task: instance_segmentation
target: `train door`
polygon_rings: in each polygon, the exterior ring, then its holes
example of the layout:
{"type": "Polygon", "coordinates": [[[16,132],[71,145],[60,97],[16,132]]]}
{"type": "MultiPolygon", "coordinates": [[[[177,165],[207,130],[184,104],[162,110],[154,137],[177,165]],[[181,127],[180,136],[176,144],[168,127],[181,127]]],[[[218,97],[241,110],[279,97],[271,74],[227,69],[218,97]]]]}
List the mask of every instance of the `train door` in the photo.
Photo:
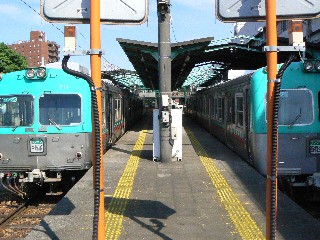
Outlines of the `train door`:
{"type": "Polygon", "coordinates": [[[233,127],[235,123],[235,97],[233,93],[229,93],[227,96],[227,103],[226,124],[226,141],[227,145],[231,148],[233,148],[233,135],[232,137],[233,131],[233,127]]]}
{"type": "Polygon", "coordinates": [[[112,142],[113,128],[113,123],[114,121],[112,116],[113,110],[114,109],[113,106],[113,100],[114,102],[112,95],[113,94],[108,94],[108,113],[107,111],[108,119],[109,136],[108,142],[110,143],[112,142]]]}
{"type": "Polygon", "coordinates": [[[245,141],[247,153],[247,158],[250,163],[252,163],[252,159],[250,151],[250,92],[249,87],[246,87],[245,89],[244,104],[245,108],[244,109],[244,116],[245,124],[244,122],[245,130],[245,141]]]}

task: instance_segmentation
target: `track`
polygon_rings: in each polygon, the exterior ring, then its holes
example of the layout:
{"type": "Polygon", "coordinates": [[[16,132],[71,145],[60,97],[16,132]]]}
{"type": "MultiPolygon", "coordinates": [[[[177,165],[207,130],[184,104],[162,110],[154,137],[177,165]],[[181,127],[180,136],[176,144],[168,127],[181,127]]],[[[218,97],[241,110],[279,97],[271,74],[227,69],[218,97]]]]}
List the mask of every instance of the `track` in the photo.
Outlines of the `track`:
{"type": "Polygon", "coordinates": [[[38,225],[41,221],[51,210],[61,198],[63,196],[56,197],[52,197],[48,198],[44,196],[38,196],[31,199],[25,200],[18,199],[14,196],[6,196],[5,199],[1,199],[0,206],[0,238],[10,239],[25,238],[34,226],[38,225]]]}

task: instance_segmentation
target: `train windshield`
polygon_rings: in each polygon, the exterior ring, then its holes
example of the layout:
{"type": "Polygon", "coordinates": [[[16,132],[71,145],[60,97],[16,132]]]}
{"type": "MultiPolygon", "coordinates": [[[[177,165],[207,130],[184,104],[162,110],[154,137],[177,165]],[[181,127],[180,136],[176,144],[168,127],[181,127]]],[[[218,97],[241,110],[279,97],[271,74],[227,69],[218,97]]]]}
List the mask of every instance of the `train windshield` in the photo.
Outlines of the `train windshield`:
{"type": "Polygon", "coordinates": [[[61,125],[67,126],[78,125],[81,123],[81,97],[77,94],[45,94],[40,97],[39,102],[40,124],[43,125],[55,125],[59,129],[61,125]]]}
{"type": "Polygon", "coordinates": [[[21,126],[30,126],[33,124],[34,114],[34,99],[32,95],[0,95],[0,127],[13,127],[15,128],[21,126]]]}
{"type": "Polygon", "coordinates": [[[294,125],[308,125],[312,123],[314,118],[313,113],[313,97],[311,91],[306,89],[292,89],[290,90],[281,90],[280,95],[280,104],[278,124],[287,126],[291,127],[294,125]]]}

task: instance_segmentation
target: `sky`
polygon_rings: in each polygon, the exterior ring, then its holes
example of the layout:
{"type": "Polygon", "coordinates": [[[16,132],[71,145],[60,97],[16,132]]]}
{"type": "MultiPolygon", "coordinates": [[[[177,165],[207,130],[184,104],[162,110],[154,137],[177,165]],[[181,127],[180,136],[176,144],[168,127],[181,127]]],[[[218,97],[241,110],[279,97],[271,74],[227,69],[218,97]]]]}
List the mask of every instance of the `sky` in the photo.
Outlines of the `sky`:
{"type": "MultiPolygon", "coordinates": [[[[215,15],[215,0],[171,0],[171,42],[173,43],[208,37],[213,37],[216,39],[223,39],[233,36],[233,24],[220,22],[215,15]]],[[[30,37],[30,31],[38,30],[44,31],[48,40],[53,41],[60,45],[60,62],[63,57],[64,38],[63,33],[65,23],[51,23],[47,22],[39,15],[40,11],[40,0],[0,0],[0,27],[1,31],[0,38],[0,42],[7,44],[13,44],[20,40],[25,41],[29,41],[30,37]]],[[[149,10],[148,19],[143,25],[101,25],[101,47],[105,53],[102,58],[102,65],[106,60],[110,63],[124,69],[131,70],[135,70],[115,38],[121,38],[133,40],[157,43],[158,39],[158,19],[156,9],[157,0],[151,0],[148,2],[149,10]]],[[[90,28],[89,24],[76,24],[77,32],[77,50],[90,50],[90,28]]],[[[90,57],[88,56],[72,56],[70,61],[77,62],[90,69],[90,57]]],[[[58,1],[56,0],[44,0],[47,1],[58,1]]]]}

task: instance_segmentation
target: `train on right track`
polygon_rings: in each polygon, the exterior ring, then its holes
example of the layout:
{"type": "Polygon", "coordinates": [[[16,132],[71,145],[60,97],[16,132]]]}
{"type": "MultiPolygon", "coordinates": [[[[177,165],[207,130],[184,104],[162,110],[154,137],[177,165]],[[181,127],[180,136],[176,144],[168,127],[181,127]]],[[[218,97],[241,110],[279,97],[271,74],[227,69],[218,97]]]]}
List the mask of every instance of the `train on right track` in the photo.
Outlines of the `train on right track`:
{"type": "MultiPolygon", "coordinates": [[[[186,114],[200,123],[213,135],[251,164],[262,175],[267,176],[267,73],[266,68],[261,68],[251,73],[232,80],[223,81],[205,89],[198,91],[187,99],[186,114]]],[[[305,60],[298,62],[292,62],[283,74],[280,92],[280,103],[278,123],[278,176],[280,180],[284,180],[292,187],[313,187],[320,190],[320,60],[305,60]]]]}

